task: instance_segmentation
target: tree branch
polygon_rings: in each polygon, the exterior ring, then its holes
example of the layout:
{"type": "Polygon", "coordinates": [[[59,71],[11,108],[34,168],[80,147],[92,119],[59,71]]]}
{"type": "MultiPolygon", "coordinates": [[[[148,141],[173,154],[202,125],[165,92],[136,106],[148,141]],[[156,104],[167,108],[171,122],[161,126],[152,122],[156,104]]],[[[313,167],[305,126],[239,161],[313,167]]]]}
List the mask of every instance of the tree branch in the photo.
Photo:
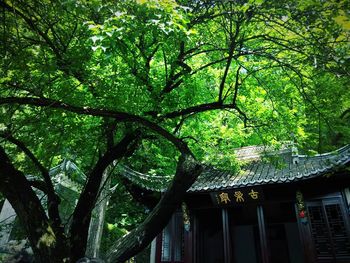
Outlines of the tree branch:
{"type": "Polygon", "coordinates": [[[237,100],[239,85],[240,87],[239,78],[240,71],[242,67],[241,65],[240,65],[237,70],[236,75],[234,90],[234,93],[232,101],[233,104],[236,105],[236,100],[237,100]]]}
{"type": "Polygon", "coordinates": [[[167,78],[167,81],[162,91],[162,95],[169,93],[176,88],[182,83],[181,77],[187,73],[189,73],[193,70],[184,62],[185,52],[185,43],[182,41],[180,44],[180,50],[178,55],[171,68],[169,75],[167,78]],[[181,71],[175,74],[175,72],[178,67],[181,67],[181,71]]]}
{"type": "Polygon", "coordinates": [[[342,113],[340,116],[340,119],[344,119],[346,116],[346,115],[350,113],[350,108],[347,109],[343,112],[342,113]]]}
{"type": "Polygon", "coordinates": [[[218,101],[221,102],[223,101],[222,95],[223,97],[223,92],[227,76],[228,76],[229,68],[230,68],[237,42],[236,42],[238,35],[240,31],[240,22],[236,22],[236,26],[234,35],[232,35],[232,28],[230,28],[230,33],[229,31],[230,37],[229,35],[230,39],[229,53],[223,77],[222,76],[221,82],[219,88],[219,94],[218,101]]]}
{"type": "Polygon", "coordinates": [[[97,199],[102,179],[103,173],[107,167],[111,163],[115,160],[127,156],[131,155],[135,148],[131,147],[134,141],[138,139],[139,135],[136,132],[132,134],[128,134],[117,144],[111,148],[101,157],[99,159],[90,174],[86,185],[80,196],[73,214],[70,230],[71,237],[70,238],[72,261],[73,262],[84,256],[86,248],[88,232],[93,208],[97,199]]]}
{"type": "Polygon", "coordinates": [[[193,75],[206,68],[218,63],[222,62],[229,59],[227,58],[229,57],[225,57],[220,59],[219,59],[211,62],[202,66],[197,69],[193,70],[191,73],[191,75],[193,75]]]}
{"type": "Polygon", "coordinates": [[[57,233],[53,234],[49,229],[51,228],[44,210],[38,198],[32,189],[29,181],[25,177],[23,173],[15,168],[3,148],[0,145],[0,191],[9,201],[15,210],[21,223],[25,230],[29,239],[36,258],[36,262],[40,263],[53,262],[59,262],[59,259],[62,263],[64,253],[62,253],[65,247],[65,242],[63,242],[63,233],[57,233]],[[55,239],[56,243],[60,248],[59,252],[53,244],[43,244],[41,239],[45,234],[55,239]]]}
{"type": "Polygon", "coordinates": [[[36,25],[33,20],[28,17],[25,15],[13,5],[11,6],[4,1],[0,1],[0,6],[1,6],[11,12],[18,15],[26,22],[29,27],[42,37],[58,58],[60,59],[62,58],[60,50],[57,48],[45,32],[41,31],[36,25]]]}
{"type": "Polygon", "coordinates": [[[35,156],[23,142],[15,138],[10,134],[0,133],[0,137],[1,137],[14,144],[25,153],[38,169],[41,173],[44,179],[46,186],[46,191],[48,198],[48,213],[50,218],[54,223],[54,227],[61,228],[61,219],[59,213],[58,207],[60,202],[60,198],[56,193],[48,171],[40,162],[35,156]]]}
{"type": "Polygon", "coordinates": [[[48,194],[48,191],[47,186],[45,182],[40,180],[29,180],[29,182],[30,186],[31,186],[41,191],[46,194],[48,194]]]}
{"type": "Polygon", "coordinates": [[[125,112],[102,109],[99,109],[87,107],[81,107],[72,105],[62,102],[50,99],[44,98],[22,97],[8,97],[4,98],[0,98],[0,105],[7,104],[13,104],[28,105],[42,107],[47,107],[55,109],[60,109],[71,112],[83,115],[95,116],[102,117],[109,117],[114,119],[120,122],[129,122],[136,123],[148,128],[156,133],[160,135],[172,143],[180,152],[189,154],[193,155],[187,145],[187,144],[182,141],[160,126],[155,123],[144,118],[140,116],[131,114],[125,112]]]}
{"type": "Polygon", "coordinates": [[[164,118],[173,118],[181,116],[203,112],[211,110],[226,109],[235,109],[235,105],[231,104],[226,104],[226,105],[219,102],[213,102],[211,103],[207,103],[198,105],[184,109],[168,113],[164,114],[163,117],[164,118]]]}

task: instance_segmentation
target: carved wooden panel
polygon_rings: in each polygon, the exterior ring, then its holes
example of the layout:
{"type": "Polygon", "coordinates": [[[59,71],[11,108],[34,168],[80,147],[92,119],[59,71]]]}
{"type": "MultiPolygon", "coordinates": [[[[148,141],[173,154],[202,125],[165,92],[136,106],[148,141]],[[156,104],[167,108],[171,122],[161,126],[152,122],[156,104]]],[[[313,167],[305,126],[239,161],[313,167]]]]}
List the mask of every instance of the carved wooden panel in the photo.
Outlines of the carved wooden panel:
{"type": "Polygon", "coordinates": [[[340,198],[335,198],[333,199],[307,203],[310,226],[311,234],[313,241],[317,259],[321,262],[349,262],[350,258],[350,242],[348,222],[348,216],[346,213],[340,198]]]}

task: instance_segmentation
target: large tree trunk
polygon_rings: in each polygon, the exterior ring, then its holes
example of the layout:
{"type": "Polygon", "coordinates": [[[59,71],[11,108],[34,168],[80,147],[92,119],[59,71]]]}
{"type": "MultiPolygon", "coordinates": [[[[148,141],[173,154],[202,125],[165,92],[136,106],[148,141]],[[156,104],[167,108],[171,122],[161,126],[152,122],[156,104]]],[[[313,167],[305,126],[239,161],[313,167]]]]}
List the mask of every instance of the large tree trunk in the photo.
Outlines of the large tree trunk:
{"type": "Polygon", "coordinates": [[[23,173],[15,168],[2,147],[0,145],[0,190],[9,201],[15,210],[18,217],[28,236],[31,246],[33,250],[36,262],[40,263],[57,262],[63,262],[64,255],[66,255],[67,250],[60,234],[54,232],[42,206],[39,200],[23,173]]]}
{"type": "Polygon", "coordinates": [[[127,235],[119,240],[108,253],[107,258],[108,262],[119,263],[125,262],[127,260],[143,250],[167,224],[176,208],[179,207],[187,190],[203,170],[202,166],[198,163],[189,155],[182,155],[179,159],[175,176],[170,186],[157,205],[143,223],[136,228],[127,235]]]}

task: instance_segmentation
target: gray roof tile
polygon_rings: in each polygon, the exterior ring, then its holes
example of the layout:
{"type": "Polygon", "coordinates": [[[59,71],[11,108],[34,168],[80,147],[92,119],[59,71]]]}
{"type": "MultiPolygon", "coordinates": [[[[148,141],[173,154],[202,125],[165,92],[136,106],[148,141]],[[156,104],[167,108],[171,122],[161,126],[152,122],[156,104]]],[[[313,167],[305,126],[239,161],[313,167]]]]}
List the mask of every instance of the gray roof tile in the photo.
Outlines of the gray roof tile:
{"type": "MultiPolygon", "coordinates": [[[[292,151],[288,148],[284,148],[278,151],[267,153],[269,155],[280,157],[281,162],[276,166],[273,162],[269,162],[262,160],[261,156],[267,152],[267,148],[261,146],[255,147],[253,146],[241,148],[236,150],[237,158],[246,162],[237,173],[232,173],[207,166],[188,191],[189,192],[205,192],[223,189],[237,188],[256,185],[282,183],[297,181],[315,177],[331,171],[335,168],[346,164],[350,162],[350,144],[336,151],[324,154],[312,156],[298,155],[300,156],[292,156],[292,151]],[[297,157],[298,163],[292,163],[293,157],[297,157]]],[[[155,176],[142,174],[125,167],[122,174],[131,181],[146,189],[156,191],[165,191],[171,179],[170,177],[155,176]]]]}

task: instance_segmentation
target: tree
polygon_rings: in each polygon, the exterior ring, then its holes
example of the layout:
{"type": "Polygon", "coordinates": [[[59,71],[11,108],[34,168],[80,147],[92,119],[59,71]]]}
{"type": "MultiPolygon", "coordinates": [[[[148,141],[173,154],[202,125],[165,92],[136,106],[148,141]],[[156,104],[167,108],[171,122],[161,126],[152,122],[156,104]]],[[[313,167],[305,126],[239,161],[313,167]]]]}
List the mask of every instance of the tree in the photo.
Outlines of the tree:
{"type": "Polygon", "coordinates": [[[337,131],[342,130],[342,137],[335,142],[341,144],[348,139],[349,133],[339,116],[349,107],[349,91],[345,88],[348,81],[349,50],[348,5],[347,1],[280,1],[276,2],[256,0],[238,1],[125,1],[100,3],[96,1],[2,1],[1,54],[0,104],[3,113],[0,122],[2,140],[0,150],[0,191],[12,204],[27,233],[38,262],[74,262],[85,254],[91,212],[98,198],[104,171],[114,161],[128,163],[141,170],[155,169],[166,174],[176,174],[166,192],[144,222],[115,244],[107,255],[110,262],[123,262],[144,248],[166,224],[187,190],[202,170],[201,161],[231,167],[236,165],[231,149],[243,145],[296,139],[307,148],[314,140],[312,136],[317,133],[319,149],[332,146],[332,140],[320,140],[326,132],[335,138],[337,131]],[[72,216],[71,224],[64,226],[59,213],[59,200],[48,172],[50,166],[59,162],[64,157],[73,158],[88,176],[72,216]],[[36,172],[48,199],[48,216],[24,174],[36,172]],[[328,94],[338,94],[336,99],[328,94]]]}

